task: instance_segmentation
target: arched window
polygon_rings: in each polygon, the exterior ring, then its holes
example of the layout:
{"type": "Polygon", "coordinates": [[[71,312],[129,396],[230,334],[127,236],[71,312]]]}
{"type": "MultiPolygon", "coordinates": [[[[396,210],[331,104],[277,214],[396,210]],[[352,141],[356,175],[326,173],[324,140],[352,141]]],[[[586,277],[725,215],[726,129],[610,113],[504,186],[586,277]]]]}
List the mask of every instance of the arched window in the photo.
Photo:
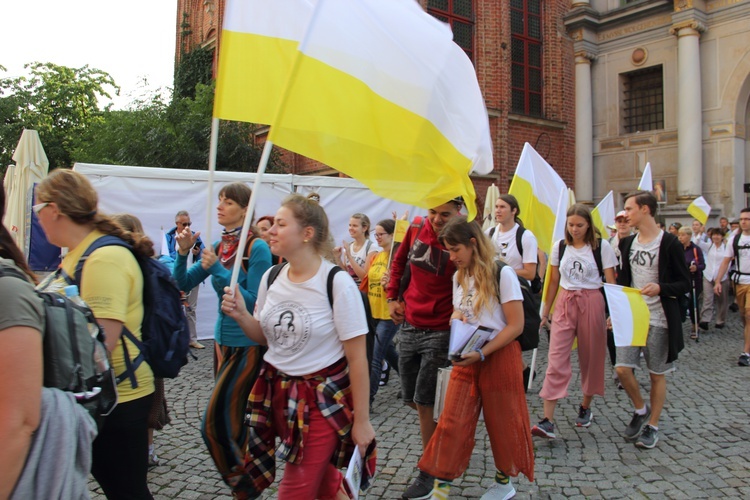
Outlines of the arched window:
{"type": "Polygon", "coordinates": [[[438,19],[449,24],[453,32],[453,38],[456,44],[462,48],[473,62],[474,48],[474,0],[428,0],[427,11],[432,15],[438,19]]]}
{"type": "Polygon", "coordinates": [[[511,28],[511,86],[512,90],[511,103],[511,109],[512,113],[539,117],[543,116],[542,96],[543,78],[542,68],[543,64],[542,43],[543,39],[542,24],[542,0],[510,0],[511,28]]]}

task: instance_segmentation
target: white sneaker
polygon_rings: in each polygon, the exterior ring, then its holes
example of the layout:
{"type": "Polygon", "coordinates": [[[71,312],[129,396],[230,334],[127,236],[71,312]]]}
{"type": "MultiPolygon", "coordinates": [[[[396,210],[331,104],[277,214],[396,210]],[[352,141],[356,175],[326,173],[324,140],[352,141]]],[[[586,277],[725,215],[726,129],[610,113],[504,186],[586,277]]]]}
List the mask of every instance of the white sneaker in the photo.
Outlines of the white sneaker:
{"type": "Polygon", "coordinates": [[[512,484],[510,478],[507,484],[502,484],[495,482],[484,494],[481,498],[481,500],[507,500],[515,497],[516,491],[512,484]]]}

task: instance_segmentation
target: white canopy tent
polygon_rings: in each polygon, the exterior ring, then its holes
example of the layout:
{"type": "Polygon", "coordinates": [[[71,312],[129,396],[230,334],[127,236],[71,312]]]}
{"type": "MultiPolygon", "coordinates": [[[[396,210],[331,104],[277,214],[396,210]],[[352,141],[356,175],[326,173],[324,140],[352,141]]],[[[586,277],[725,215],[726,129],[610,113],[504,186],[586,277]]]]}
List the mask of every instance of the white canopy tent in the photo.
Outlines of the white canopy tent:
{"type": "MultiPolygon", "coordinates": [[[[187,210],[191,216],[193,230],[198,231],[205,226],[208,171],[86,164],[77,163],[73,169],[88,177],[99,194],[99,209],[106,213],[130,213],[139,217],[146,233],[155,242],[155,250],[159,255],[163,231],[169,231],[174,225],[174,216],[178,210],[187,210]]],[[[320,193],[321,203],[329,218],[331,229],[336,242],[349,241],[348,224],[350,215],[359,212],[366,213],[374,226],[380,220],[391,217],[394,210],[401,216],[405,210],[409,210],[410,217],[427,214],[424,209],[399,203],[377,196],[358,181],[348,178],[291,175],[287,174],[264,174],[254,217],[275,214],[285,196],[293,192],[304,194],[315,192],[320,193]]],[[[197,313],[199,338],[212,338],[217,309],[217,298],[208,281],[201,286],[197,313]]],[[[214,179],[214,194],[215,198],[223,185],[237,181],[246,182],[254,189],[255,173],[216,171],[214,179]]],[[[213,220],[211,236],[202,235],[203,242],[214,242],[220,238],[221,230],[215,222],[215,213],[211,213],[213,220]]]]}

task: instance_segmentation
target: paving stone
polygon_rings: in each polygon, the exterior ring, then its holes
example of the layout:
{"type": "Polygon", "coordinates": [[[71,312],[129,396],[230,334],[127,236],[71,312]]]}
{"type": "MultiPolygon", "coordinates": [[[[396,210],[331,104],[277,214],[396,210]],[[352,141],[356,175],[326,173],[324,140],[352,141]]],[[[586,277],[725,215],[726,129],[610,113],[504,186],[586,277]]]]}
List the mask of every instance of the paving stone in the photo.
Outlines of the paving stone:
{"type": "MultiPolygon", "coordinates": [[[[617,390],[611,383],[611,369],[607,367],[606,397],[594,399],[595,421],[589,429],[578,429],[573,422],[581,396],[576,351],[572,353],[573,377],[569,388],[570,396],[558,404],[558,438],[553,440],[533,439],[535,450],[535,483],[522,476],[513,480],[519,499],[556,499],[683,498],[750,497],[750,467],[746,464],[750,450],[750,401],[745,397],[750,370],[736,367],[736,359],[742,336],[738,314],[730,313],[725,330],[712,330],[701,336],[701,343],[688,342],[680,355],[675,373],[667,377],[667,399],[660,423],[660,441],[654,450],[640,450],[619,436],[634,411],[625,392],[617,390]]],[[[161,465],[149,471],[149,484],[156,499],[229,499],[229,490],[217,473],[200,436],[201,418],[213,384],[211,376],[211,348],[196,352],[198,360],[185,366],[177,379],[165,381],[172,424],[156,434],[155,442],[161,465]]],[[[397,376],[379,390],[371,417],[379,443],[380,472],[365,498],[398,498],[417,473],[416,466],[422,452],[416,412],[404,406],[396,396],[400,389],[397,376]]],[[[464,477],[456,479],[450,499],[479,498],[492,483],[496,468],[483,421],[477,427],[475,448],[464,477]]],[[[546,368],[547,341],[542,337],[537,359],[537,379],[527,397],[531,422],[536,423],[543,413],[542,402],[538,395],[546,368]]],[[[637,369],[636,375],[643,392],[649,388],[648,373],[637,369]]],[[[92,478],[88,484],[93,499],[105,498],[92,478]]],[[[277,498],[278,481],[261,496],[265,499],[277,498]]],[[[283,478],[283,464],[277,464],[277,480],[283,478]]]]}

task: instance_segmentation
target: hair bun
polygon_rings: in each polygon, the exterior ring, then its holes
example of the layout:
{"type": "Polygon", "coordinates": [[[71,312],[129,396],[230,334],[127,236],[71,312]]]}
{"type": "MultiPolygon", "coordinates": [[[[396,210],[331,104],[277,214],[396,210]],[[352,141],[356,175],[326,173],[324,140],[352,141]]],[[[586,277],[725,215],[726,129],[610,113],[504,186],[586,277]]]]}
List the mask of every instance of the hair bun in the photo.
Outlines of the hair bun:
{"type": "Polygon", "coordinates": [[[317,203],[320,203],[320,198],[321,200],[320,194],[316,192],[309,192],[306,198],[317,203]]]}

